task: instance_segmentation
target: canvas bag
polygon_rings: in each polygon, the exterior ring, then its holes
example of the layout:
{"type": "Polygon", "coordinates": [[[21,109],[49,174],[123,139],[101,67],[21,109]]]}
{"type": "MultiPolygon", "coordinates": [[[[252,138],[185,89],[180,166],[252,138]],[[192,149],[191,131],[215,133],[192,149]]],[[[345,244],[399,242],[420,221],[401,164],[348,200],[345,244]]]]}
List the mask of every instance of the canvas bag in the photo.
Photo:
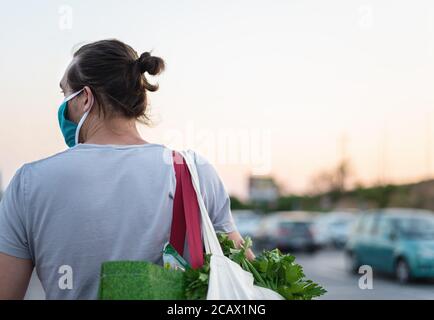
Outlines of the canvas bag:
{"type": "Polygon", "coordinates": [[[194,155],[191,151],[182,151],[181,154],[189,170],[193,187],[195,191],[201,218],[202,235],[206,253],[211,255],[209,285],[207,295],[207,300],[283,300],[284,298],[279,294],[272,290],[254,285],[254,279],[252,274],[246,271],[239,265],[228,258],[224,255],[208,213],[201,194],[198,173],[195,160],[194,155]]]}

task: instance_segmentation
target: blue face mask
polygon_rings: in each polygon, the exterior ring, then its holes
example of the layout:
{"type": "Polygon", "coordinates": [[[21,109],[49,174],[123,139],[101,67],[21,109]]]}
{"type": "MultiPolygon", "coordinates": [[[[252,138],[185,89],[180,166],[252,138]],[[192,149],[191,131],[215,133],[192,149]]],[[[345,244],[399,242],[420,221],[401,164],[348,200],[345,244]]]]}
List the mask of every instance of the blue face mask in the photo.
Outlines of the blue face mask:
{"type": "Polygon", "coordinates": [[[63,135],[66,143],[69,147],[73,147],[74,145],[78,144],[79,131],[84,121],[89,113],[91,109],[90,107],[88,111],[87,110],[80,120],[78,124],[75,123],[67,119],[67,114],[68,102],[74,98],[81,93],[84,89],[78,91],[65,98],[63,102],[60,106],[58,110],[58,119],[60,128],[63,135]]]}

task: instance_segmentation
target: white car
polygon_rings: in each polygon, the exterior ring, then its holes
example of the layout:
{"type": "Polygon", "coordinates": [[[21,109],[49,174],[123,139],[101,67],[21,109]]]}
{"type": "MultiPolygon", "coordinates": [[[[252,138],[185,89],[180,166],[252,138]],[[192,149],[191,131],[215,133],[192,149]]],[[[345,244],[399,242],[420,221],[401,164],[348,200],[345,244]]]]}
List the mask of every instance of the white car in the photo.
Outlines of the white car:
{"type": "Polygon", "coordinates": [[[254,237],[256,234],[261,224],[262,217],[253,211],[249,210],[233,210],[232,213],[233,218],[238,230],[243,237],[249,236],[250,237],[254,237]]]}
{"type": "Polygon", "coordinates": [[[317,246],[326,247],[332,246],[338,248],[343,248],[347,241],[350,233],[355,222],[357,218],[357,215],[351,212],[333,212],[329,213],[326,213],[316,219],[314,226],[315,241],[319,245],[317,246]]]}

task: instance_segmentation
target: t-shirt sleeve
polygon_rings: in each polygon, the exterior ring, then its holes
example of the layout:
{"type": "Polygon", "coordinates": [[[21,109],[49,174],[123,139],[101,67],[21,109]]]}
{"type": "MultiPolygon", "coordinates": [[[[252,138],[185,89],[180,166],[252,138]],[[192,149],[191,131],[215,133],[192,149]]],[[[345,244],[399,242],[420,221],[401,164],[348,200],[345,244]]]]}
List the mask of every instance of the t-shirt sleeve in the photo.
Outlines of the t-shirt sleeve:
{"type": "Polygon", "coordinates": [[[0,203],[0,252],[12,256],[25,259],[31,259],[28,245],[27,236],[23,219],[26,210],[25,195],[25,191],[26,183],[24,175],[24,171],[25,166],[22,166],[15,174],[5,191],[0,203]]]}
{"type": "Polygon", "coordinates": [[[230,198],[226,190],[224,185],[213,166],[204,158],[196,153],[194,153],[194,156],[199,178],[200,187],[203,199],[211,220],[217,233],[218,232],[229,233],[237,230],[232,215],[230,207],[230,198]]]}

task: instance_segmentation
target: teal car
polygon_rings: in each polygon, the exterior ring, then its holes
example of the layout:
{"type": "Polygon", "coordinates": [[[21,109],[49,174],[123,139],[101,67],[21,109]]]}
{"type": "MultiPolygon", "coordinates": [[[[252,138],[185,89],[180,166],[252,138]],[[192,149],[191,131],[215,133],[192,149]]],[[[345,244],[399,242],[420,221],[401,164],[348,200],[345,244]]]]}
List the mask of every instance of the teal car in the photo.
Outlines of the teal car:
{"type": "Polygon", "coordinates": [[[361,265],[370,265],[375,272],[394,274],[400,283],[405,283],[416,278],[434,278],[434,213],[426,210],[406,209],[386,209],[377,211],[370,211],[363,214],[356,223],[350,236],[345,249],[351,271],[357,272],[361,265]]]}

